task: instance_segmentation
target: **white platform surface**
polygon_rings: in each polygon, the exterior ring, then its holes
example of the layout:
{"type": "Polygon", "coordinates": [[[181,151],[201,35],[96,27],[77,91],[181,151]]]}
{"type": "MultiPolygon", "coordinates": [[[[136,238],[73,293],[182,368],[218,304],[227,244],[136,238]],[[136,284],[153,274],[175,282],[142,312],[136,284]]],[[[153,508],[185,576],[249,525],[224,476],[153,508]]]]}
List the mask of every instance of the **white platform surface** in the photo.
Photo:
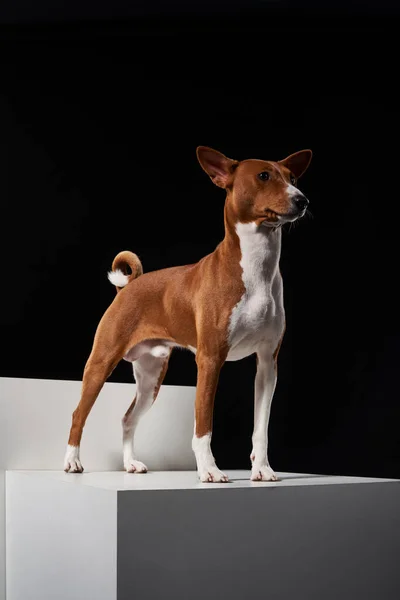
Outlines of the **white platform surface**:
{"type": "Polygon", "coordinates": [[[78,474],[68,474],[61,471],[31,470],[20,470],[15,472],[32,477],[66,483],[75,486],[87,486],[120,492],[133,490],[142,491],[173,490],[218,489],[227,490],[235,488],[268,488],[294,486],[312,486],[396,482],[400,484],[400,480],[392,479],[345,476],[329,476],[310,474],[277,473],[280,480],[276,482],[254,482],[250,480],[250,471],[242,470],[225,470],[231,481],[225,484],[217,483],[201,483],[198,479],[195,471],[169,471],[149,472],[145,474],[130,474],[123,472],[97,472],[78,474]]]}

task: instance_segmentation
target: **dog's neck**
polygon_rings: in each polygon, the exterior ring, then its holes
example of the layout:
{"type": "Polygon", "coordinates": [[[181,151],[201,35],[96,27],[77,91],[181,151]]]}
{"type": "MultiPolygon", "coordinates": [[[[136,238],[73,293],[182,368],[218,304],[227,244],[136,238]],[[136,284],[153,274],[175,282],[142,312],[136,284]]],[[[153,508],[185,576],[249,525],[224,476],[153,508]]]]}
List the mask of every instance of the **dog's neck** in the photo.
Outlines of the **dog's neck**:
{"type": "Polygon", "coordinates": [[[259,273],[263,278],[271,280],[276,272],[278,268],[281,250],[281,227],[266,226],[264,225],[257,226],[255,222],[245,223],[241,222],[233,216],[226,202],[224,213],[225,236],[220,245],[222,252],[230,262],[239,262],[243,269],[243,271],[248,270],[259,273]]]}

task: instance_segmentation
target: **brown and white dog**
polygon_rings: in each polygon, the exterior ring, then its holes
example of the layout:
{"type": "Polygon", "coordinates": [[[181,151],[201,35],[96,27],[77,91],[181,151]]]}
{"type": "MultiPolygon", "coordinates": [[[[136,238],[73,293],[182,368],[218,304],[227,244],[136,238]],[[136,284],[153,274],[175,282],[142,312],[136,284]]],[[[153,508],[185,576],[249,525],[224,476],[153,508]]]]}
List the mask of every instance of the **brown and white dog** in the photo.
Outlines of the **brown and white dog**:
{"type": "Polygon", "coordinates": [[[195,425],[192,446],[196,458],[199,478],[203,482],[227,482],[228,478],[216,465],[211,449],[211,439],[214,399],[220,370],[225,361],[234,361],[257,353],[251,480],[268,481],[278,479],[269,464],[267,453],[267,433],[271,403],[277,379],[277,358],[285,327],[282,278],[279,268],[282,224],[296,220],[305,214],[308,201],[297,187],[297,180],[308,168],[312,155],[310,150],[299,151],[278,162],[255,160],[235,161],[208,147],[197,147],[197,157],[202,167],[216,185],[227,190],[224,212],[225,237],[215,250],[195,264],[170,268],[143,274],[141,262],[136,255],[127,251],[117,254],[108,279],[117,287],[117,295],[103,316],[96,331],[93,347],[84,371],[81,399],[73,415],[64,468],[68,472],[83,472],[78,451],[86,419],[105,381],[122,358],[132,363],[137,387],[136,396],[123,419],[123,457],[125,470],[131,473],[145,473],[148,468],[135,456],[133,441],[135,430],[140,419],[154,402],[166,372],[170,353],[174,347],[184,347],[195,353],[198,371],[195,410],[195,425]]]}

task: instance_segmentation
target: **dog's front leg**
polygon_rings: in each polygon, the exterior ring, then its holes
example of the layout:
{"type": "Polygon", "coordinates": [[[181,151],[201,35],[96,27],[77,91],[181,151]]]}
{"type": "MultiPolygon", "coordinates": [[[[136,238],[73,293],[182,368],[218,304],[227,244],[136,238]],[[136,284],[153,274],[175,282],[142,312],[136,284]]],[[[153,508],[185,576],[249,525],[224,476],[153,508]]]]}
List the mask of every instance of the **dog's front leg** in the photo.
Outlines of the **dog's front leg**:
{"type": "Polygon", "coordinates": [[[195,410],[195,418],[194,433],[192,442],[192,446],[196,459],[199,478],[203,482],[228,482],[228,477],[221,471],[217,468],[211,449],[211,442],[214,401],[220,370],[225,359],[219,355],[207,355],[197,352],[196,359],[198,371],[195,410]]]}
{"type": "Polygon", "coordinates": [[[278,479],[274,472],[269,465],[268,456],[268,427],[271,404],[276,384],[277,374],[275,357],[266,349],[261,349],[257,354],[257,371],[255,381],[254,427],[252,439],[253,447],[251,455],[252,467],[251,480],[256,481],[275,481],[278,479]]]}

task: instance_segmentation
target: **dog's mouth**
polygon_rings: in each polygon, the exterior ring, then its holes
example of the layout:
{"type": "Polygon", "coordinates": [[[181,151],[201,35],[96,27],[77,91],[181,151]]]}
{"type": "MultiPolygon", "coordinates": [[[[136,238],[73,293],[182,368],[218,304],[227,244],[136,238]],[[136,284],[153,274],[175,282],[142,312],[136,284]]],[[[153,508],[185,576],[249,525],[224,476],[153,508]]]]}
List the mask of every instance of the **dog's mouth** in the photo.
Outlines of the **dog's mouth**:
{"type": "Polygon", "coordinates": [[[261,224],[265,226],[275,226],[289,222],[292,222],[304,216],[306,209],[299,211],[294,211],[286,213],[279,213],[272,210],[268,210],[262,219],[261,224]]]}

